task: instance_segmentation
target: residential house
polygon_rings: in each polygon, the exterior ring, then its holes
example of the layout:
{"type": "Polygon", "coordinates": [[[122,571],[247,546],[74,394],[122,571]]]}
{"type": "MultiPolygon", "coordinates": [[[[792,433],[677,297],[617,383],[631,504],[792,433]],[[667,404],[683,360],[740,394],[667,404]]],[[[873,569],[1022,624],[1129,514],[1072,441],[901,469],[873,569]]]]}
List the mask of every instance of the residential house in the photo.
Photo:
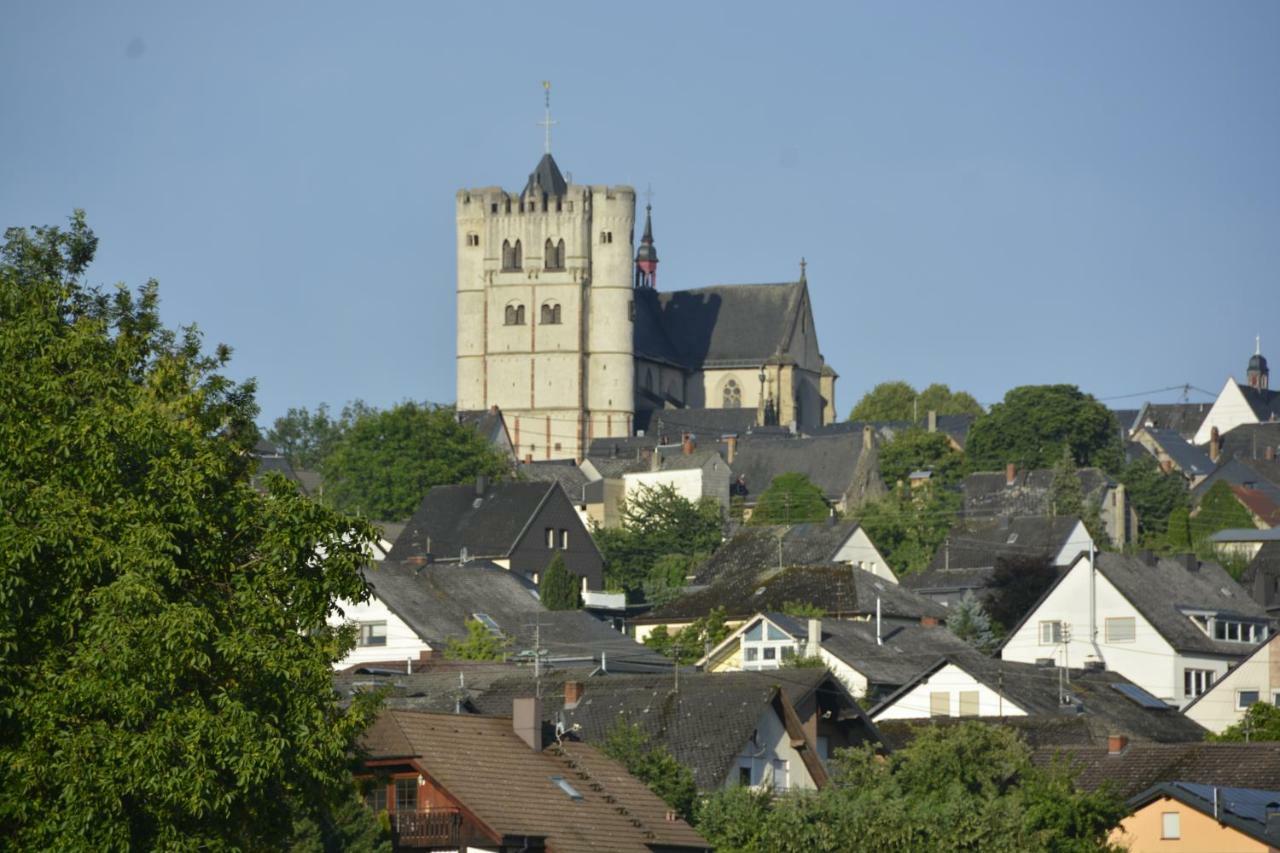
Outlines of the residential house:
{"type": "Polygon", "coordinates": [[[548,736],[544,731],[540,700],[532,697],[515,700],[509,717],[486,717],[385,709],[362,737],[359,775],[369,808],[388,813],[397,849],[442,849],[492,851],[504,853],[592,853],[596,851],[709,851],[706,841],[643,783],[591,745],[548,736]]]}
{"type": "MultiPolygon", "coordinates": [[[[961,484],[964,517],[968,519],[980,520],[1004,517],[1049,516],[1057,514],[1053,505],[1053,481],[1056,473],[1051,469],[1024,470],[1010,463],[1003,472],[978,472],[966,476],[961,484]]],[[[1131,506],[1125,486],[1111,478],[1098,468],[1078,469],[1077,474],[1087,506],[1095,508],[1111,543],[1121,548],[1135,539],[1138,521],[1136,513],[1131,506]]]]}
{"type": "Polygon", "coordinates": [[[1193,442],[1200,445],[1209,444],[1214,434],[1222,435],[1242,425],[1263,423],[1280,420],[1280,392],[1269,389],[1269,371],[1265,357],[1260,354],[1260,346],[1255,348],[1255,353],[1248,361],[1245,383],[1238,383],[1229,377],[1198,429],[1193,442]]]}
{"type": "Polygon", "coordinates": [[[1271,633],[1266,612],[1218,564],[1198,561],[1193,555],[1158,559],[1148,552],[1134,556],[1104,551],[1092,559],[1082,554],[1049,588],[1023,620],[1011,630],[999,652],[1003,659],[1031,663],[1048,658],[1063,666],[1098,665],[1122,674],[1162,701],[1181,707],[1200,695],[1271,633]]]}
{"type": "Polygon", "coordinates": [[[642,493],[669,487],[678,495],[693,503],[709,498],[719,504],[723,517],[729,514],[731,473],[729,465],[717,449],[699,449],[691,435],[686,434],[675,452],[667,452],[661,447],[653,454],[651,468],[646,471],[632,471],[623,474],[623,501],[633,501],[642,493]]]}
{"type": "Polygon", "coordinates": [[[846,433],[808,437],[769,437],[756,434],[739,438],[730,463],[734,476],[733,496],[742,500],[745,518],[749,516],[760,496],[779,474],[800,473],[822,490],[823,498],[838,512],[845,512],[887,493],[879,471],[878,443],[870,426],[865,426],[861,434],[846,433]]]}
{"type": "Polygon", "coordinates": [[[793,617],[782,612],[759,613],[742,624],[697,663],[698,668],[710,672],[758,671],[777,670],[796,658],[818,658],[861,701],[873,702],[904,684],[945,654],[970,652],[973,648],[943,627],[926,618],[921,624],[877,624],[875,620],[857,621],[793,617]]]}
{"type": "Polygon", "coordinates": [[[788,566],[833,563],[842,563],[868,572],[892,583],[897,583],[898,579],[865,530],[857,521],[831,519],[825,521],[790,525],[753,525],[740,527],[729,539],[695,570],[692,582],[696,585],[707,585],[726,574],[758,573],[784,565],[788,566]]]}
{"type": "Polygon", "coordinates": [[[945,605],[957,602],[968,592],[981,597],[990,586],[998,566],[1005,561],[1036,560],[1055,567],[1063,568],[1071,564],[1080,553],[1088,553],[1094,544],[1084,524],[1076,517],[1023,516],[961,522],[950,531],[944,543],[925,570],[905,576],[902,581],[907,588],[945,605]]]}
{"type": "Polygon", "coordinates": [[[1216,851],[1220,853],[1273,853],[1280,850],[1280,790],[1265,790],[1254,788],[1221,787],[1183,781],[1160,783],[1128,801],[1131,812],[1110,835],[1109,842],[1133,853],[1147,853],[1151,851],[1216,851]]]}
{"type": "Polygon", "coordinates": [[[848,565],[830,563],[754,570],[748,566],[725,572],[707,587],[693,588],[674,600],[631,622],[636,638],[642,640],[660,625],[674,632],[719,608],[727,614],[726,624],[735,629],[760,611],[784,611],[799,607],[821,610],[826,616],[835,619],[871,620],[879,617],[884,625],[917,624],[924,618],[945,619],[945,608],[894,583],[848,565]]]}
{"type": "Polygon", "coordinates": [[[469,621],[478,621],[505,644],[511,659],[533,661],[535,647],[544,662],[596,664],[606,658],[652,669],[669,669],[671,662],[581,610],[549,611],[538,600],[536,587],[525,577],[488,562],[429,563],[419,558],[406,561],[386,560],[366,568],[365,577],[372,591],[369,600],[360,603],[344,602],[330,617],[330,624],[354,623],[358,630],[358,645],[335,668],[378,664],[403,671],[444,654],[452,641],[465,640],[469,621]]]}
{"type": "Polygon", "coordinates": [[[590,506],[591,500],[587,493],[591,478],[585,470],[572,459],[559,459],[555,460],[526,460],[516,465],[516,476],[518,480],[559,484],[576,510],[583,525],[589,528],[594,518],[590,506]]]}
{"type": "Polygon", "coordinates": [[[1274,635],[1265,642],[1258,644],[1252,652],[1183,709],[1184,714],[1215,734],[1241,722],[1248,708],[1255,703],[1264,702],[1280,707],[1280,635],[1274,635]]]}
{"type": "Polygon", "coordinates": [[[1107,745],[1051,746],[1034,748],[1032,761],[1042,766],[1066,759],[1076,775],[1076,787],[1084,791],[1094,791],[1106,784],[1119,797],[1130,798],[1157,784],[1179,780],[1220,787],[1257,787],[1270,790],[1280,789],[1280,743],[1227,743],[1207,742],[1160,743],[1131,740],[1123,736],[1115,736],[1107,745]]]}
{"type": "Polygon", "coordinates": [[[1190,495],[1193,506],[1198,507],[1210,489],[1220,481],[1230,486],[1237,499],[1256,519],[1271,517],[1275,507],[1280,506],[1280,462],[1265,459],[1231,458],[1224,461],[1192,490],[1190,495]]]}
{"type": "Polygon", "coordinates": [[[1262,606],[1273,619],[1280,618],[1280,542],[1267,542],[1262,546],[1241,575],[1240,582],[1255,601],[1262,606]]]}
{"type": "Polygon", "coordinates": [[[1280,527],[1265,527],[1263,528],[1244,528],[1219,530],[1209,536],[1208,540],[1218,555],[1238,557],[1251,562],[1267,543],[1280,543],[1280,527]]]}
{"type": "Polygon", "coordinates": [[[537,582],[540,575],[557,555],[562,557],[568,571],[581,579],[583,593],[603,590],[603,559],[574,505],[558,482],[509,481],[493,483],[482,477],[473,485],[439,486],[431,488],[393,546],[389,559],[402,562],[420,557],[435,563],[487,560],[537,582]]]}
{"type": "Polygon", "coordinates": [[[1204,729],[1120,674],[1098,669],[1063,669],[1049,665],[1024,664],[990,658],[971,649],[950,653],[934,661],[868,711],[878,726],[894,721],[930,720],[936,718],[988,718],[1002,722],[1008,718],[1035,717],[1051,719],[1081,717],[1087,720],[1093,743],[1117,734],[1132,738],[1162,742],[1202,741],[1204,729]]]}
{"type": "Polygon", "coordinates": [[[1177,472],[1193,487],[1210,474],[1217,464],[1205,449],[1193,444],[1174,429],[1141,426],[1133,434],[1133,441],[1147,451],[1156,461],[1161,470],[1167,473],[1177,472]]]}
{"type": "MultiPolygon", "coordinates": [[[[1212,403],[1196,403],[1184,402],[1168,404],[1145,403],[1133,419],[1128,420],[1128,434],[1131,435],[1141,428],[1168,429],[1174,430],[1186,441],[1193,441],[1199,429],[1212,407],[1212,403]]],[[[1120,425],[1125,426],[1123,419],[1120,425]]]]}
{"type": "Polygon", "coordinates": [[[890,441],[900,432],[917,427],[932,433],[936,432],[944,435],[953,449],[959,452],[963,452],[969,429],[977,418],[973,414],[940,414],[932,410],[924,413],[919,421],[839,421],[802,431],[804,435],[813,436],[834,435],[844,433],[861,433],[866,426],[871,426],[880,442],[890,441]]]}

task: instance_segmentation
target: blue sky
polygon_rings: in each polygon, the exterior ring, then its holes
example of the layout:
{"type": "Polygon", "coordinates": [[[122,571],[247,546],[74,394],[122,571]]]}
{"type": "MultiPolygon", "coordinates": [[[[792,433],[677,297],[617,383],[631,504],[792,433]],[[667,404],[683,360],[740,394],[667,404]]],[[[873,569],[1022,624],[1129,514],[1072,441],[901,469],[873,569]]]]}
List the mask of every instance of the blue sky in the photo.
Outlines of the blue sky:
{"type": "Polygon", "coordinates": [[[291,407],[359,398],[381,406],[406,398],[451,401],[454,393],[454,191],[494,183],[518,190],[541,154],[541,79],[553,80],[556,160],[580,182],[652,186],[662,288],[794,279],[805,256],[824,354],[839,373],[839,411],[880,380],[943,381],[991,403],[1016,384],[1071,382],[1103,398],[1185,383],[1216,392],[1229,374],[1242,375],[1256,333],[1280,370],[1280,4],[1259,2],[748,4],[125,3],[11,3],[0,40],[0,225],[56,223],[81,206],[102,240],[92,279],[101,283],[159,281],[167,324],[198,323],[209,340],[234,347],[233,376],[257,376],[264,424],[291,407]]]}

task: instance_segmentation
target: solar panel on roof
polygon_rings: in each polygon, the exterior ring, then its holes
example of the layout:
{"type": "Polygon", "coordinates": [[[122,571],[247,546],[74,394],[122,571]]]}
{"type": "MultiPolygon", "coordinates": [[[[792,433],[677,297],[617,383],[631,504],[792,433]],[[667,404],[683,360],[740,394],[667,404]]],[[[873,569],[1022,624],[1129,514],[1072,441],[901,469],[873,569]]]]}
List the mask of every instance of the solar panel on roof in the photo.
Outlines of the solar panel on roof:
{"type": "Polygon", "coordinates": [[[1170,706],[1143,689],[1135,685],[1126,683],[1111,683],[1110,686],[1131,700],[1143,707],[1160,710],[1168,710],[1170,706]]]}

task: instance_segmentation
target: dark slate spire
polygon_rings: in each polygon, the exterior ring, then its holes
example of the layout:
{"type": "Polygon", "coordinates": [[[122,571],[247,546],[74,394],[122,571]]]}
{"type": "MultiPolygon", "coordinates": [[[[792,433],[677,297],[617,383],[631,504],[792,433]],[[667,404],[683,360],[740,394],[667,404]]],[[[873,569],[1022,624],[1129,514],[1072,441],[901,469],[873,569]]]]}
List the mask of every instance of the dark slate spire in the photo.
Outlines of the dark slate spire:
{"type": "Polygon", "coordinates": [[[1249,360],[1247,371],[1247,382],[1249,386],[1261,390],[1269,390],[1269,371],[1266,359],[1262,355],[1260,351],[1260,337],[1255,342],[1255,353],[1249,360]]]}
{"type": "Polygon", "coordinates": [[[656,270],[658,263],[658,257],[654,243],[651,218],[651,205],[646,205],[646,221],[643,236],[635,258],[636,267],[635,284],[637,288],[643,287],[652,288],[656,287],[656,270]]]}
{"type": "Polygon", "coordinates": [[[542,157],[534,171],[530,175],[524,192],[525,196],[531,194],[537,195],[562,196],[567,193],[567,184],[551,154],[548,152],[542,157]]]}

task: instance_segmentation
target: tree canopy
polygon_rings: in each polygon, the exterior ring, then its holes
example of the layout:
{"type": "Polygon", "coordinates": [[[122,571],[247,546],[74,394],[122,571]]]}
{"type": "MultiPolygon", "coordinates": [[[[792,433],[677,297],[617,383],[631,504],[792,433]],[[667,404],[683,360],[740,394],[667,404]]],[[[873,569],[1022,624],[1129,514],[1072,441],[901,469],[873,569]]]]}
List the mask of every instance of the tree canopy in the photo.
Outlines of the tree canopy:
{"type": "Polygon", "coordinates": [[[964,472],[964,456],[954,449],[945,434],[936,432],[931,433],[921,428],[911,428],[898,433],[879,449],[879,463],[882,479],[891,487],[900,482],[906,482],[912,472],[920,470],[932,471],[931,481],[936,485],[949,486],[959,481],[964,472]]]}
{"type": "Polygon", "coordinates": [[[668,585],[672,578],[672,563],[661,558],[678,555],[688,561],[704,558],[719,546],[723,537],[723,517],[721,507],[713,498],[705,498],[695,503],[682,496],[671,485],[661,485],[655,488],[642,488],[622,505],[622,525],[616,528],[594,528],[592,534],[604,557],[606,586],[633,594],[642,591],[647,583],[654,587],[668,585]]]}
{"type": "Polygon", "coordinates": [[[727,615],[724,607],[718,607],[705,616],[700,618],[671,635],[665,625],[659,626],[647,635],[643,641],[645,645],[683,665],[693,664],[729,636],[732,631],[726,623],[727,615]]]}
{"type": "Polygon", "coordinates": [[[861,398],[850,413],[849,421],[901,421],[916,422],[924,419],[928,411],[934,411],[939,414],[964,414],[981,415],[983,408],[972,395],[963,391],[954,392],[945,384],[933,383],[919,393],[912,385],[904,381],[896,380],[878,384],[861,398]]]}
{"type": "Polygon", "coordinates": [[[468,482],[480,475],[498,479],[509,474],[509,463],[476,431],[456,421],[453,409],[406,401],[386,410],[360,409],[320,463],[325,485],[325,498],[337,508],[379,520],[396,521],[410,517],[431,487],[468,482]]]}
{"type": "Polygon", "coordinates": [[[1213,741],[1236,742],[1249,742],[1280,741],[1280,709],[1266,701],[1258,701],[1249,706],[1240,722],[1227,728],[1217,735],[1210,734],[1207,739],[1213,741]]]}
{"type": "Polygon", "coordinates": [[[571,610],[581,607],[582,601],[579,589],[579,579],[568,571],[562,553],[558,552],[540,576],[539,585],[539,595],[542,605],[550,610],[571,610]]]}
{"type": "Polygon", "coordinates": [[[313,413],[305,407],[289,409],[285,415],[276,419],[272,427],[267,433],[267,439],[277,447],[295,469],[319,470],[338,442],[358,417],[374,410],[359,399],[346,405],[338,417],[331,416],[328,405],[322,402],[313,413]]]}
{"type": "Polygon", "coordinates": [[[718,851],[820,851],[872,850],[893,851],[991,851],[998,853],[1106,850],[1109,830],[1127,813],[1124,802],[1106,790],[1088,793],[1077,791],[1065,763],[1039,767],[1032,763],[1030,749],[1011,729],[974,721],[920,728],[913,741],[884,759],[869,748],[839,751],[832,765],[832,784],[819,791],[774,795],[744,787],[715,792],[699,808],[697,828],[718,851]]]}
{"type": "Polygon", "coordinates": [[[220,374],[231,354],[224,346],[207,356],[194,326],[171,332],[160,323],[158,285],[102,291],[82,281],[98,242],[78,211],[67,228],[9,229],[0,258],[0,399],[21,404],[0,407],[0,735],[0,824],[14,849],[278,849],[288,844],[296,819],[327,827],[355,795],[347,761],[354,741],[374,711],[369,696],[339,708],[332,691],[331,668],[355,643],[351,628],[329,628],[327,618],[340,600],[361,601],[368,593],[359,573],[376,534],[372,528],[308,500],[277,474],[265,478],[265,495],[252,488],[255,407],[252,383],[236,384],[220,374]]]}
{"type": "Polygon", "coordinates": [[[1126,487],[1130,502],[1138,517],[1140,535],[1144,543],[1149,545],[1158,544],[1167,536],[1169,518],[1176,510],[1188,508],[1188,493],[1185,479],[1179,474],[1162,472],[1153,457],[1144,455],[1126,464],[1119,473],[1119,478],[1126,487]]]}
{"type": "Polygon", "coordinates": [[[951,609],[946,621],[947,628],[958,637],[984,653],[993,651],[998,642],[992,626],[991,620],[981,602],[969,589],[964,595],[951,609]]]}
{"type": "Polygon", "coordinates": [[[697,789],[692,770],[678,762],[664,745],[654,743],[639,725],[619,718],[608,732],[601,746],[603,752],[623,765],[627,771],[643,782],[670,807],[686,820],[692,820],[697,800],[697,789]]]}
{"type": "Polygon", "coordinates": [[[985,609],[992,621],[1005,632],[1011,630],[1035,604],[1057,577],[1057,571],[1048,559],[1031,555],[999,556],[984,600],[985,609]]]}
{"type": "Polygon", "coordinates": [[[749,520],[749,524],[793,524],[822,521],[830,516],[831,511],[819,487],[810,481],[805,475],[798,473],[786,473],[776,476],[759,497],[749,520]]]}
{"type": "Polygon", "coordinates": [[[965,449],[969,470],[999,470],[1010,462],[1024,468],[1052,468],[1061,458],[1065,446],[1076,466],[1097,466],[1111,473],[1119,470],[1122,457],[1118,425],[1109,409],[1073,385],[1019,386],[1011,390],[984,415],[977,418],[967,436],[965,449]]]}
{"type": "Polygon", "coordinates": [[[960,494],[931,484],[916,489],[900,488],[881,498],[857,508],[853,514],[893,570],[900,574],[925,569],[944,542],[962,503],[960,494]]]}

